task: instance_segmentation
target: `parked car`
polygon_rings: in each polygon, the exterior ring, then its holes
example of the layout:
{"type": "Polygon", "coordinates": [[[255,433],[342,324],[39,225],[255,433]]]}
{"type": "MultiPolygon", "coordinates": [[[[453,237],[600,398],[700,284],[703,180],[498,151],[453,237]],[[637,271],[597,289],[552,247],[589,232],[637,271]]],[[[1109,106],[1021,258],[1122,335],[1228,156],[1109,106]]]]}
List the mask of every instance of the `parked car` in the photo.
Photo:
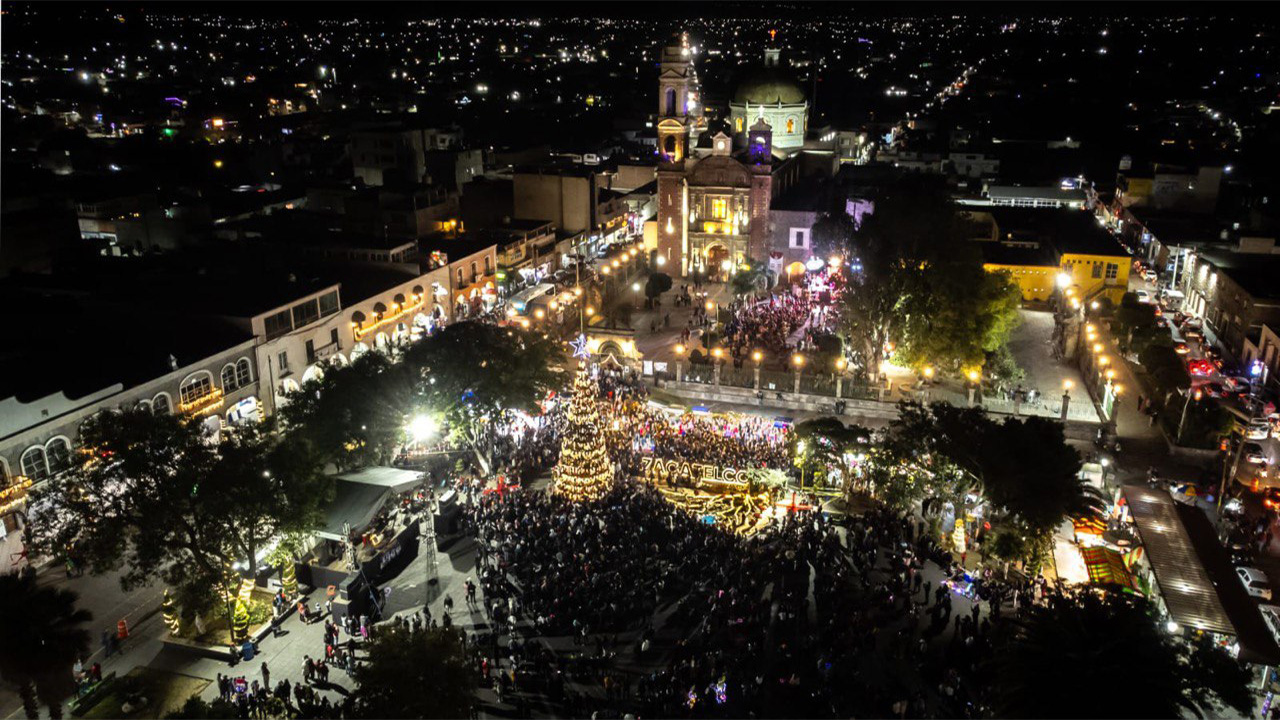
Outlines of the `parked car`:
{"type": "Polygon", "coordinates": [[[1257,442],[1246,442],[1241,449],[1242,457],[1247,462],[1254,464],[1267,464],[1267,456],[1262,447],[1257,442]]]}
{"type": "Polygon", "coordinates": [[[1264,418],[1250,420],[1244,431],[1245,437],[1250,440],[1265,440],[1271,435],[1271,425],[1269,421],[1264,418]]]}
{"type": "Polygon", "coordinates": [[[1263,604],[1259,606],[1265,624],[1277,643],[1280,643],[1280,607],[1268,604],[1263,604]]]}
{"type": "Polygon", "coordinates": [[[1183,337],[1189,340],[1203,341],[1204,337],[1203,333],[1198,327],[1187,327],[1182,330],[1183,337]]]}
{"type": "Polygon", "coordinates": [[[1147,290],[1139,290],[1135,291],[1135,295],[1139,303],[1152,303],[1153,299],[1151,295],[1147,290]]]}
{"type": "Polygon", "coordinates": [[[1148,269],[1142,272],[1142,278],[1147,281],[1152,283],[1156,282],[1157,278],[1157,274],[1153,271],[1148,269]]]}
{"type": "Polygon", "coordinates": [[[1174,345],[1175,352],[1181,355],[1189,354],[1190,350],[1186,343],[1180,342],[1174,345]]]}
{"type": "Polygon", "coordinates": [[[1248,566],[1236,568],[1236,573],[1250,596],[1267,600],[1272,600],[1272,593],[1267,576],[1262,571],[1248,566]]]}

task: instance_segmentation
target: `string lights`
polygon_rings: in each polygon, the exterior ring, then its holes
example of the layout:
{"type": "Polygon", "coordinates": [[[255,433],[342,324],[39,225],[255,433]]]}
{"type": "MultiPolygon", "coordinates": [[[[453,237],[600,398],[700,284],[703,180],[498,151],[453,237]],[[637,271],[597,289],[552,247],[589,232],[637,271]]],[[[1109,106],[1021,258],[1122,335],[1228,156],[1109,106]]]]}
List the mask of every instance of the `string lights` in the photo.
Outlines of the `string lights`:
{"type": "Polygon", "coordinates": [[[606,451],[596,398],[597,389],[583,365],[578,371],[562,437],[559,461],[553,471],[553,492],[576,502],[587,502],[599,499],[605,495],[612,483],[613,467],[606,451]]]}

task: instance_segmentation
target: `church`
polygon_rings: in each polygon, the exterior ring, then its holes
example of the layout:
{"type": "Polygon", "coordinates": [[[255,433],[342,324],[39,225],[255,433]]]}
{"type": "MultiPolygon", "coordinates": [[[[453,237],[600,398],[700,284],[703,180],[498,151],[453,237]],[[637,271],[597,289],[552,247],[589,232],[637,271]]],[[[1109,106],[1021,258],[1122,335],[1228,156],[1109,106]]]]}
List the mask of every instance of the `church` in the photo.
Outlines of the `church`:
{"type": "MultiPolygon", "coordinates": [[[[684,277],[696,273],[723,280],[745,258],[776,260],[808,249],[808,227],[802,232],[803,246],[788,242],[785,253],[774,247],[778,233],[771,220],[771,204],[775,196],[799,178],[810,109],[802,89],[785,73],[777,47],[766,48],[763,65],[744,76],[738,83],[729,104],[726,127],[715,129],[705,115],[689,37],[680,33],[660,53],[657,129],[658,137],[656,259],[670,274],[684,277]]],[[[823,173],[832,175],[839,160],[830,156],[817,161],[832,166],[823,173]]]]}

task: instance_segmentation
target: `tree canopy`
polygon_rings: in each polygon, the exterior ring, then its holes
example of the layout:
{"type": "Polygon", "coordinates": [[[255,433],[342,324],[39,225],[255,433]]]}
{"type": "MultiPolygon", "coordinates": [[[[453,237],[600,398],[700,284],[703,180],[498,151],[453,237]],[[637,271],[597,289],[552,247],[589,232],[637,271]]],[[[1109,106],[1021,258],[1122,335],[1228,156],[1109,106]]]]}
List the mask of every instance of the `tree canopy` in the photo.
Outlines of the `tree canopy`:
{"type": "Polygon", "coordinates": [[[980,408],[958,408],[942,402],[927,406],[914,402],[901,402],[899,416],[883,434],[882,440],[869,454],[868,472],[878,492],[889,504],[904,508],[920,502],[926,509],[939,502],[959,503],[964,494],[978,492],[990,505],[995,519],[1021,536],[1030,548],[1047,537],[1063,520],[1096,514],[1103,505],[1097,491],[1078,477],[1082,465],[1078,453],[1066,443],[1061,423],[1041,417],[992,419],[980,408]]]}
{"type": "Polygon", "coordinates": [[[451,325],[411,347],[405,354],[405,363],[412,374],[422,406],[443,417],[454,440],[464,443],[471,449],[486,473],[493,466],[487,441],[494,421],[510,411],[536,412],[548,393],[563,386],[561,367],[565,354],[560,344],[539,332],[475,322],[465,322],[451,325]]]}
{"type": "Polygon", "coordinates": [[[125,590],[145,584],[158,577],[177,590],[184,608],[207,609],[215,597],[211,590],[225,581],[225,567],[237,563],[248,569],[256,568],[256,558],[272,538],[283,533],[310,531],[319,523],[322,508],[332,494],[332,480],[322,474],[320,461],[303,439],[271,432],[269,425],[249,425],[224,430],[216,443],[196,419],[153,413],[143,409],[128,409],[92,416],[81,429],[82,448],[63,478],[36,491],[32,500],[31,547],[60,558],[71,546],[94,573],[123,567],[121,583],[125,590]]]}
{"type": "Polygon", "coordinates": [[[986,272],[977,248],[970,240],[970,222],[952,205],[945,183],[939,179],[912,175],[901,178],[876,199],[875,211],[865,217],[856,231],[849,232],[847,219],[829,221],[834,227],[822,232],[834,241],[848,240],[843,252],[850,258],[850,275],[842,309],[842,328],[863,364],[873,374],[878,371],[887,342],[896,344],[895,362],[915,367],[930,366],[954,370],[983,367],[988,355],[1003,346],[1018,321],[1021,291],[1007,274],[986,272]]]}
{"type": "Polygon", "coordinates": [[[352,673],[359,688],[353,693],[355,716],[371,718],[460,718],[470,716],[476,673],[468,660],[458,631],[447,628],[413,628],[406,626],[393,626],[379,629],[368,644],[368,659],[352,673]]]}
{"type": "Polygon", "coordinates": [[[285,428],[302,435],[328,460],[343,468],[386,463],[397,445],[403,441],[406,421],[413,407],[414,389],[413,377],[404,365],[394,363],[380,352],[366,352],[345,365],[329,364],[320,375],[309,380],[298,390],[287,394],[287,401],[279,410],[285,428]]]}
{"type": "Polygon", "coordinates": [[[1208,701],[1224,705],[1245,717],[1254,707],[1249,686],[1250,671],[1208,641],[1186,643],[1163,631],[1153,620],[1153,612],[1146,600],[1113,594],[1082,593],[1073,597],[1051,595],[1047,607],[1031,607],[1025,617],[1007,620],[998,627],[993,658],[988,667],[990,700],[995,717],[1085,718],[1090,717],[1160,718],[1220,716],[1208,701]],[[1141,692],[1108,692],[1103,705],[1094,689],[1112,686],[1121,677],[1125,686],[1141,692]]]}

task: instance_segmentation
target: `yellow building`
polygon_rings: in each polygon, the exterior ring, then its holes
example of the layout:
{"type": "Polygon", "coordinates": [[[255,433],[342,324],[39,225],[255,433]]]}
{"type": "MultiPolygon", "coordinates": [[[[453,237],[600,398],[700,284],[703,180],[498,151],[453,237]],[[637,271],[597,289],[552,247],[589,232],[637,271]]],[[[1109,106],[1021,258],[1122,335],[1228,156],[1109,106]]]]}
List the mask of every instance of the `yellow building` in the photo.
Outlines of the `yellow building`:
{"type": "Polygon", "coordinates": [[[1057,290],[1073,289],[1075,296],[1087,301],[1105,296],[1117,305],[1127,289],[1132,259],[1116,239],[1098,224],[1091,213],[1079,210],[991,208],[988,212],[972,213],[973,220],[991,232],[982,231],[980,241],[986,270],[1007,270],[1021,287],[1025,301],[1045,301],[1057,290]]]}

